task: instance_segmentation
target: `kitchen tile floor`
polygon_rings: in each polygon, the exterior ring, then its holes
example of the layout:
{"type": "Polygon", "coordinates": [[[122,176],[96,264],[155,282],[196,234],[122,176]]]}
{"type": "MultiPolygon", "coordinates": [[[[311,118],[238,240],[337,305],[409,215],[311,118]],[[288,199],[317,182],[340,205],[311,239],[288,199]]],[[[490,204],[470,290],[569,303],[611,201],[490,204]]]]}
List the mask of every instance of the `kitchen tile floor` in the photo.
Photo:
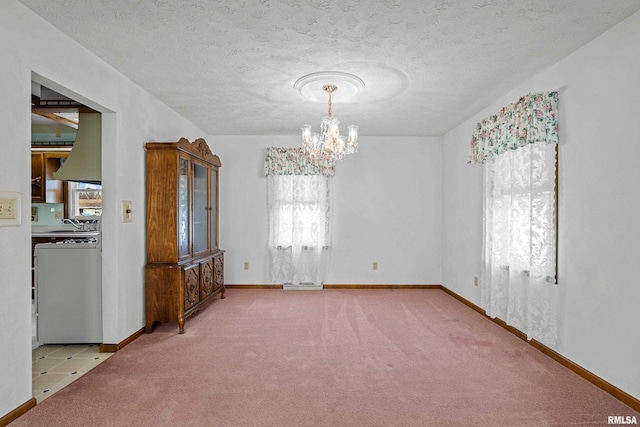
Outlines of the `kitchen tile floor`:
{"type": "Polygon", "coordinates": [[[35,348],[32,352],[32,381],[33,395],[39,403],[71,383],[114,354],[112,353],[99,353],[99,344],[81,344],[77,345],[46,345],[35,348]]]}

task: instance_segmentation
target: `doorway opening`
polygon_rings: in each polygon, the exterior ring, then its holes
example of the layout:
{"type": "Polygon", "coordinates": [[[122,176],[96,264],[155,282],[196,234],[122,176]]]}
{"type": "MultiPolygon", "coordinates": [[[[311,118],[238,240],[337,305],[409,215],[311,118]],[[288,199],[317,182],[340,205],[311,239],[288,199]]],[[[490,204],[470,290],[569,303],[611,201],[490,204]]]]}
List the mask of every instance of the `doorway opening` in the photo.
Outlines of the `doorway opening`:
{"type": "Polygon", "coordinates": [[[32,86],[31,132],[32,184],[31,226],[32,238],[32,388],[38,401],[62,388],[111,355],[98,353],[103,342],[102,255],[102,178],[101,174],[102,136],[102,113],[74,99],[73,93],[33,73],[32,86]]]}

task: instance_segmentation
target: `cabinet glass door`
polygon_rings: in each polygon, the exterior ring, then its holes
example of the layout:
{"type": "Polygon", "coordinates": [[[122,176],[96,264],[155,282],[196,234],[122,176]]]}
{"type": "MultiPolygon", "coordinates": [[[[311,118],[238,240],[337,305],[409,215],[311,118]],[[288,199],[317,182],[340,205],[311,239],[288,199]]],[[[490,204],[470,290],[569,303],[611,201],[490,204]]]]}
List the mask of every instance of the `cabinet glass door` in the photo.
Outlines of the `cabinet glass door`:
{"type": "Polygon", "coordinates": [[[188,181],[189,163],[188,159],[181,157],[179,160],[178,195],[178,245],[180,258],[182,258],[189,255],[189,183],[188,181]]]}
{"type": "Polygon", "coordinates": [[[208,168],[202,165],[193,162],[193,254],[208,250],[208,217],[209,213],[208,202],[208,168]]]}
{"type": "Polygon", "coordinates": [[[218,204],[217,195],[217,170],[213,169],[211,171],[211,211],[211,217],[210,240],[212,248],[218,248],[217,233],[217,224],[218,226],[217,217],[217,208],[218,204]]]}

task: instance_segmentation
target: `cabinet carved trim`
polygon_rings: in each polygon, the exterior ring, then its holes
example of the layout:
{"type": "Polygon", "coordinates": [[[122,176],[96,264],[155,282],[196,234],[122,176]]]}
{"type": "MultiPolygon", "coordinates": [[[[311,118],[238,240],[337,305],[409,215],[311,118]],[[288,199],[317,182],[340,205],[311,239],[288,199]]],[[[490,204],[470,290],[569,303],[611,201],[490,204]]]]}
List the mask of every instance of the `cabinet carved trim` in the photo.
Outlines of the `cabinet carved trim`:
{"type": "Polygon", "coordinates": [[[189,316],[212,302],[218,292],[223,300],[225,289],[223,280],[224,252],[218,246],[218,171],[221,166],[220,158],[212,152],[204,139],[197,139],[193,143],[182,137],[178,142],[146,142],[147,262],[145,269],[146,313],[146,333],[152,332],[155,323],[178,321],[179,333],[184,333],[184,322],[189,316]]]}
{"type": "Polygon", "coordinates": [[[224,284],[224,279],[223,281],[224,273],[223,275],[224,267],[223,257],[219,257],[214,259],[214,270],[215,274],[214,279],[216,287],[217,288],[218,288],[224,284]]]}
{"type": "Polygon", "coordinates": [[[211,294],[212,294],[215,288],[214,287],[211,264],[209,261],[202,263],[200,268],[201,274],[201,280],[202,286],[200,291],[203,298],[205,298],[211,294]]]}
{"type": "Polygon", "coordinates": [[[189,309],[196,305],[199,301],[199,280],[198,275],[194,268],[184,269],[185,283],[185,295],[184,306],[185,310],[189,309]]]}

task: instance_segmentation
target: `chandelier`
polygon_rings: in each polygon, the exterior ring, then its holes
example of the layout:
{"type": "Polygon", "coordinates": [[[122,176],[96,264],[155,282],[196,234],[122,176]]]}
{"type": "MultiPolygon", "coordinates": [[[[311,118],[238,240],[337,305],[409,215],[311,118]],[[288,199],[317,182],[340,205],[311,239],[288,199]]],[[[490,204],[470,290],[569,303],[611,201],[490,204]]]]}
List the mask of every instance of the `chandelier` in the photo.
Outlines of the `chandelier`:
{"type": "Polygon", "coordinates": [[[326,84],[321,87],[328,95],[328,115],[321,120],[320,133],[311,133],[311,125],[305,125],[301,127],[302,133],[302,143],[304,150],[308,153],[310,157],[315,158],[325,155],[329,155],[335,160],[343,160],[346,156],[357,152],[358,144],[358,126],[352,125],[348,127],[348,134],[346,137],[341,135],[339,129],[339,120],[332,116],[332,94],[339,89],[335,84],[326,84]]]}

